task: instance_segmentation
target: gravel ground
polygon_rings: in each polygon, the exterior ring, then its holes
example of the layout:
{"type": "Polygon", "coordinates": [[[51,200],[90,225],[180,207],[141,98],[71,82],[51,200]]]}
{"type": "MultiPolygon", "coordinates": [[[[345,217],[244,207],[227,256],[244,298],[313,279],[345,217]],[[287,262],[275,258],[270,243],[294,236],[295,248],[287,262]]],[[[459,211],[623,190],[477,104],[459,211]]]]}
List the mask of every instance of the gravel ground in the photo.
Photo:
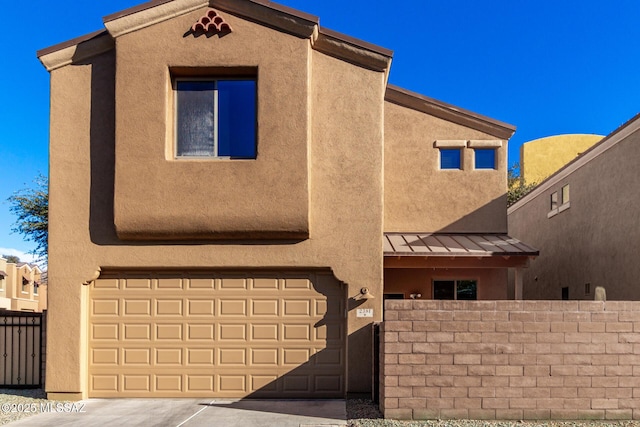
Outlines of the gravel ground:
{"type": "Polygon", "coordinates": [[[371,400],[355,399],[349,399],[347,402],[347,415],[349,427],[480,427],[484,426],[489,427],[529,427],[542,426],[565,427],[640,427],[640,422],[636,421],[488,421],[466,420],[444,420],[422,421],[410,421],[388,420],[382,419],[382,415],[377,406],[371,400]]]}
{"type": "MultiPolygon", "coordinates": [[[[484,427],[531,427],[542,426],[565,427],[640,427],[640,421],[591,421],[587,422],[551,421],[542,421],[538,422],[528,421],[491,421],[457,420],[411,421],[387,420],[382,419],[382,415],[377,406],[371,400],[359,399],[348,399],[347,406],[348,427],[484,427]]],[[[15,390],[11,389],[0,389],[0,405],[6,404],[27,405],[35,404],[38,408],[41,402],[47,402],[45,392],[40,389],[15,390]]],[[[0,410],[0,425],[4,425],[9,423],[40,412],[31,413],[20,411],[10,411],[0,410]]]]}
{"type": "Polygon", "coordinates": [[[39,405],[43,402],[47,402],[45,392],[41,389],[26,389],[22,390],[8,389],[0,389],[0,425],[2,425],[39,413],[39,405]],[[6,404],[22,405],[19,409],[15,406],[8,413],[6,409],[6,404]],[[25,412],[28,406],[29,411],[32,408],[38,409],[37,412],[25,412]],[[35,407],[30,405],[35,404],[35,407]]]}

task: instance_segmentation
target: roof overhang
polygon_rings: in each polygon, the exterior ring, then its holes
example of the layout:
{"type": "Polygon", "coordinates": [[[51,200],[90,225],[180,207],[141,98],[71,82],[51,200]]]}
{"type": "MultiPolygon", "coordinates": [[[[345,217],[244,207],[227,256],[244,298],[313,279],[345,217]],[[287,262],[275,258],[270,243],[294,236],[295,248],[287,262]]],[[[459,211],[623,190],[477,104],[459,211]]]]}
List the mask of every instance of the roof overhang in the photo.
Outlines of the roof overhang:
{"type": "Polygon", "coordinates": [[[386,101],[418,111],[464,126],[495,136],[501,139],[508,140],[515,133],[516,127],[512,125],[469,111],[455,106],[393,85],[388,85],[385,96],[386,101]]]}
{"type": "Polygon", "coordinates": [[[107,30],[81,37],[38,51],[37,56],[49,71],[87,58],[87,54],[79,59],[76,51],[80,45],[103,35],[107,35],[109,39],[100,44],[91,42],[92,49],[85,49],[86,53],[98,54],[113,48],[115,39],[121,36],[205,7],[211,7],[252,21],[297,37],[309,39],[313,49],[371,70],[383,72],[388,76],[393,54],[391,50],[380,47],[325,28],[320,27],[318,17],[266,0],[154,0],[107,16],[102,19],[107,30]]]}
{"type": "Polygon", "coordinates": [[[538,250],[516,239],[505,234],[459,234],[437,233],[401,233],[385,233],[383,242],[385,267],[396,268],[423,268],[427,267],[442,268],[493,268],[526,267],[531,259],[540,255],[538,250]]]}

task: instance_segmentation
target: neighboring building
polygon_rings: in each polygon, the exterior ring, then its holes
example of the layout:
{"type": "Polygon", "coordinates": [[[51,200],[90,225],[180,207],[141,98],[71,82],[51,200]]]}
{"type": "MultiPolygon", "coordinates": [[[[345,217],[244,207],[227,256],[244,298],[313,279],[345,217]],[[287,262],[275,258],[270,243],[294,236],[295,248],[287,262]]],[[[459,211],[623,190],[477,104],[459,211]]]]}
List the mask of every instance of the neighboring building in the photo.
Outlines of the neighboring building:
{"type": "Polygon", "coordinates": [[[46,301],[47,301],[46,285],[43,286],[42,279],[42,273],[39,267],[34,264],[22,263],[8,263],[6,259],[0,257],[0,309],[16,311],[41,312],[47,309],[46,301]]]}
{"type": "Polygon", "coordinates": [[[336,397],[372,391],[373,370],[371,323],[382,320],[384,297],[472,299],[507,299],[507,270],[524,268],[537,251],[506,235],[507,144],[514,127],[387,84],[392,51],[319,27],[318,18],[271,2],[252,0],[157,0],[104,18],[106,30],[40,51],[37,55],[51,74],[49,282],[57,289],[50,297],[46,392],[53,398],[182,396],[237,397],[336,397]]]}
{"type": "Polygon", "coordinates": [[[603,136],[591,134],[566,134],[547,137],[538,139],[524,143],[520,149],[520,163],[521,175],[525,183],[539,183],[554,173],[568,163],[584,152],[596,143],[603,139],[603,136]]]}
{"type": "Polygon", "coordinates": [[[593,300],[596,287],[601,286],[606,289],[607,298],[613,300],[640,300],[640,287],[636,284],[640,271],[637,255],[640,251],[640,231],[637,214],[640,210],[640,177],[635,164],[640,157],[640,116],[636,116],[597,144],[543,182],[529,194],[508,209],[509,229],[512,234],[540,248],[541,255],[524,274],[524,299],[570,299],[593,300]]]}

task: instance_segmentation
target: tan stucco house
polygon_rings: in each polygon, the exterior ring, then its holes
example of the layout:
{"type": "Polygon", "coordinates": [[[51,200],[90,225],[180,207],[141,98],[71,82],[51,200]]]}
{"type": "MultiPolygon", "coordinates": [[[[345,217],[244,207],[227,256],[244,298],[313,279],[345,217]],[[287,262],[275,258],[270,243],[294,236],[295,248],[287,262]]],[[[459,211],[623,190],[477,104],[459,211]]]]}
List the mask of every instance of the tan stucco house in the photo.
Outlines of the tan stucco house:
{"type": "Polygon", "coordinates": [[[245,397],[343,397],[348,393],[370,393],[374,384],[371,323],[382,320],[384,298],[507,299],[507,269],[522,269],[538,251],[506,235],[506,145],[515,127],[388,84],[392,51],[323,28],[313,16],[263,0],[157,0],[103,18],[106,29],[38,52],[38,56],[51,75],[49,282],[51,286],[46,390],[52,398],[182,396],[245,397]]]}
{"type": "Polygon", "coordinates": [[[0,256],[0,310],[18,311],[27,312],[41,312],[47,309],[47,286],[42,279],[43,273],[37,265],[23,262],[15,263],[9,262],[0,256]]]}
{"type": "Polygon", "coordinates": [[[640,267],[636,257],[640,250],[640,235],[636,213],[640,210],[640,198],[638,194],[640,179],[635,163],[640,156],[640,115],[630,120],[538,185],[534,190],[510,207],[508,211],[509,230],[515,236],[523,239],[540,249],[541,255],[523,274],[525,299],[553,299],[590,300],[595,299],[597,286],[605,288],[607,300],[640,300],[640,288],[637,284],[640,267]]]}

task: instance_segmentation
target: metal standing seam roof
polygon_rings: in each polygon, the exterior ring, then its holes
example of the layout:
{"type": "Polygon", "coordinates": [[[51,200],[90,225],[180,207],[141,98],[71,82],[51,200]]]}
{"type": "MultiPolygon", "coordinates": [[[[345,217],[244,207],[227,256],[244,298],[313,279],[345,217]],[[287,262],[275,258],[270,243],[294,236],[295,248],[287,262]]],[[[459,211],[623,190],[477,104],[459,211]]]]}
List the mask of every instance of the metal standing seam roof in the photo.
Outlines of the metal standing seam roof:
{"type": "Polygon", "coordinates": [[[384,256],[413,256],[470,257],[513,256],[539,256],[539,251],[514,238],[504,234],[461,234],[427,233],[385,233],[383,242],[384,256]]]}

